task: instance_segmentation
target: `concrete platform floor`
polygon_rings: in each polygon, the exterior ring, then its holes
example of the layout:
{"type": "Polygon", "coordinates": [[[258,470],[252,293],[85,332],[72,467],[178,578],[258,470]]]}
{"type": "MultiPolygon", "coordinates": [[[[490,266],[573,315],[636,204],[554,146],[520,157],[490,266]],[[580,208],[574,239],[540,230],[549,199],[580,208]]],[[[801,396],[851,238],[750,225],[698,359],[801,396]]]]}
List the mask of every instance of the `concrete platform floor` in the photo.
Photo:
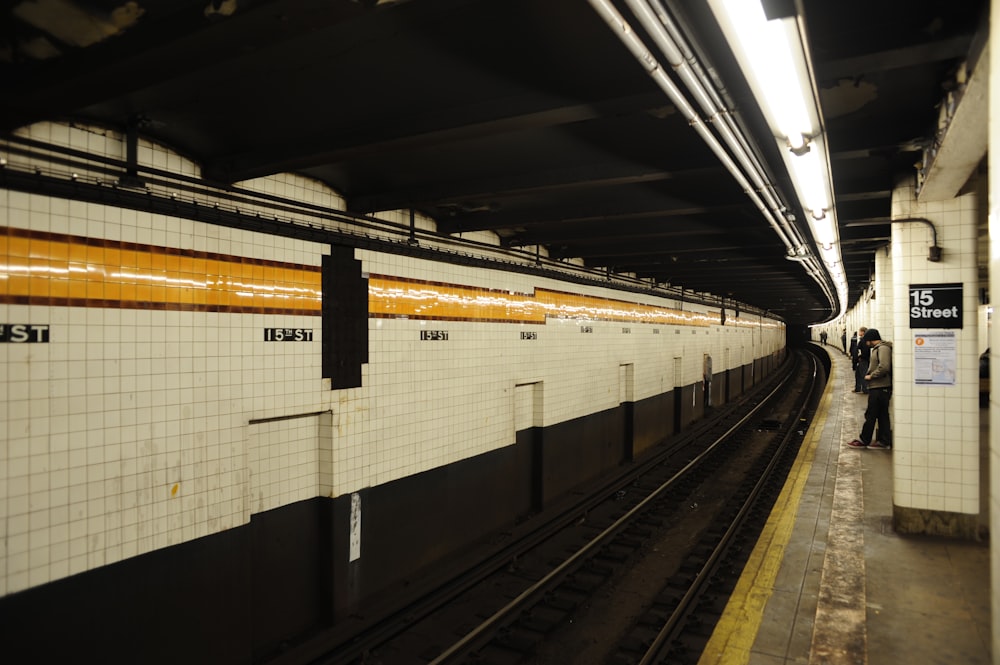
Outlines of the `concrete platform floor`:
{"type": "MultiPolygon", "coordinates": [[[[892,527],[892,451],[853,449],[844,444],[858,435],[868,396],[854,393],[850,360],[837,349],[828,346],[834,367],[818,414],[806,436],[796,466],[736,590],[701,659],[700,665],[841,665],[991,665],[990,551],[989,543],[896,534],[892,527]]],[[[981,409],[983,438],[988,435],[988,409],[981,409]]],[[[989,524],[985,512],[980,523],[989,524]]]]}

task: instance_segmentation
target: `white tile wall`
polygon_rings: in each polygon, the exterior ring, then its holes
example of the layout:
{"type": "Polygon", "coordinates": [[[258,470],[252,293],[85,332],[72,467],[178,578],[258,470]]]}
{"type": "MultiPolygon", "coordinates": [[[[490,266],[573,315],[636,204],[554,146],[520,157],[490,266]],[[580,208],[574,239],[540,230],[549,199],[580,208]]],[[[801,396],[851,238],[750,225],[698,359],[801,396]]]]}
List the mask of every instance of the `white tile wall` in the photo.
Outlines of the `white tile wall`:
{"type": "MultiPolygon", "coordinates": [[[[894,388],[892,402],[894,437],[893,466],[895,479],[894,504],[907,507],[978,515],[980,495],[979,481],[978,328],[977,216],[982,200],[976,191],[942,202],[917,203],[911,184],[897,189],[893,196],[893,219],[918,217],[930,219],[937,229],[937,241],[943,252],[942,261],[934,263],[927,260],[932,238],[930,229],[922,223],[893,223],[891,265],[882,269],[893,276],[892,318],[893,322],[893,341],[894,388]],[[913,349],[915,331],[909,327],[909,284],[963,283],[963,320],[961,329],[956,329],[958,367],[956,385],[914,385],[913,349]]],[[[885,311],[880,297],[878,304],[881,321],[885,311]]]]}
{"type": "MultiPolygon", "coordinates": [[[[987,208],[988,212],[989,246],[989,291],[991,295],[991,302],[996,303],[1000,292],[1000,201],[1000,166],[995,158],[1000,155],[1000,123],[991,120],[988,127],[989,137],[989,163],[987,208]]],[[[989,526],[991,534],[1000,534],[1000,429],[997,425],[1000,420],[1000,373],[992,368],[989,413],[991,424],[989,438],[989,526]]],[[[993,115],[1000,107],[1000,49],[994,47],[989,50],[990,106],[993,115]]],[[[1000,549],[991,545],[990,556],[990,573],[992,598],[1000,600],[1000,549]]],[[[1000,654],[1000,603],[994,600],[991,615],[991,642],[993,654],[1000,654]]],[[[1000,367],[996,360],[1000,352],[1000,327],[992,325],[990,330],[991,368],[1000,367]]],[[[991,5],[991,31],[993,35],[1000,34],[1000,0],[992,0],[991,5]]]]}
{"type": "MultiPolygon", "coordinates": [[[[633,398],[638,400],[702,379],[703,354],[712,354],[715,371],[727,370],[726,362],[744,364],[784,347],[784,328],[759,324],[747,314],[723,327],[698,328],[592,321],[593,334],[582,334],[579,320],[550,320],[544,325],[489,324],[459,321],[369,319],[369,358],[362,388],[333,391],[320,376],[320,317],[0,305],[0,322],[50,324],[50,344],[0,344],[2,419],[0,426],[0,594],[5,594],[246,523],[253,513],[316,496],[339,496],[509,445],[514,442],[515,413],[529,414],[534,425],[550,425],[619,405],[619,366],[633,365],[633,398]],[[313,328],[312,343],[264,344],[263,327],[313,328]],[[448,329],[449,342],[419,342],[420,329],[448,329]],[[537,381],[527,404],[515,399],[516,384],[537,381]],[[253,424],[249,421],[318,412],[322,415],[253,424]],[[537,341],[520,340],[522,328],[538,332],[537,341]],[[681,358],[679,377],[674,370],[674,358],[681,358]]],[[[318,266],[328,246],[106,206],[0,190],[4,224],[24,228],[318,266]]],[[[671,307],[679,303],[519,274],[357,251],[367,273],[529,293],[542,288],[671,307]]],[[[123,155],[120,135],[46,123],[29,129],[30,135],[116,157],[123,155]]],[[[325,206],[340,207],[340,197],[312,180],[286,175],[244,183],[245,188],[325,206]]],[[[157,145],[142,143],[142,162],[192,176],[200,170],[157,145]]],[[[408,212],[387,216],[408,225],[408,212]]],[[[710,313],[709,308],[684,304],[685,309],[710,313]]]]}

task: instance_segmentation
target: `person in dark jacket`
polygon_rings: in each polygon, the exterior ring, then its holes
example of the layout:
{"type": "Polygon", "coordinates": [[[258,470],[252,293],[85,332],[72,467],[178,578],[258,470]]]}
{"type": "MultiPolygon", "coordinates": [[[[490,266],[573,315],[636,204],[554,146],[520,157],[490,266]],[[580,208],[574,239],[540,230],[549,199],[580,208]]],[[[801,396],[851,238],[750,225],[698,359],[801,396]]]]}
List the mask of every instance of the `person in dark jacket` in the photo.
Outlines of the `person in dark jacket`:
{"type": "Polygon", "coordinates": [[[868,331],[867,327],[861,326],[856,334],[858,338],[856,352],[852,349],[852,362],[854,362],[855,376],[855,387],[853,392],[868,394],[868,385],[863,376],[867,373],[870,361],[871,349],[867,344],[862,341],[865,333],[868,331]]]}
{"type": "Polygon", "coordinates": [[[849,446],[863,448],[892,449],[892,441],[889,408],[892,389],[892,343],[882,340],[877,329],[867,329],[862,338],[862,342],[870,347],[871,357],[864,379],[868,382],[868,404],[865,414],[865,422],[858,438],[848,442],[849,446]],[[878,425],[878,440],[871,439],[878,425]]]}

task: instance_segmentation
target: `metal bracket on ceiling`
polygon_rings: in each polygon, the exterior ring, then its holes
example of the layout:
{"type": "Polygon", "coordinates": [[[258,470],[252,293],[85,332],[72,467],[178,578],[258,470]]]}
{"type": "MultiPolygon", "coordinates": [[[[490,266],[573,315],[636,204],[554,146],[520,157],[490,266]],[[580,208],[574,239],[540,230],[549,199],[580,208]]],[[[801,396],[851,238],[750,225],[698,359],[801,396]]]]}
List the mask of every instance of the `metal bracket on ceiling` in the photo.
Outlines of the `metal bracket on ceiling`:
{"type": "Polygon", "coordinates": [[[126,127],[125,137],[126,151],[126,173],[118,179],[118,185],[129,188],[144,188],[147,183],[138,176],[138,133],[139,125],[143,122],[143,118],[138,115],[131,115],[128,119],[126,127]]]}

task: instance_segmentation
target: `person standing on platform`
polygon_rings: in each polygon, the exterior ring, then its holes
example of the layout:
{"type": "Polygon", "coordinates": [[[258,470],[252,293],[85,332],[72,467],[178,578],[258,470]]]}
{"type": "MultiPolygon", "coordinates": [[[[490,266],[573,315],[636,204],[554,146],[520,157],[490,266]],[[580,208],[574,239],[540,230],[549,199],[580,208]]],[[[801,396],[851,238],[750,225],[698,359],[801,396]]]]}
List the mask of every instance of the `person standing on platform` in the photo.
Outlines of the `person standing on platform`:
{"type": "Polygon", "coordinates": [[[827,333],[823,330],[820,334],[820,339],[822,344],[826,346],[827,340],[827,333]]]}
{"type": "Polygon", "coordinates": [[[842,349],[846,356],[848,352],[847,346],[847,342],[846,327],[842,329],[841,339],[842,349]]]}
{"type": "Polygon", "coordinates": [[[864,378],[868,383],[868,404],[865,414],[865,421],[859,438],[848,442],[848,446],[862,448],[891,449],[892,441],[889,410],[892,388],[892,343],[882,340],[877,329],[867,329],[862,338],[862,342],[870,347],[870,362],[864,378]],[[871,439],[878,425],[878,440],[871,439]]]}
{"type": "Polygon", "coordinates": [[[865,333],[868,331],[867,327],[861,326],[856,334],[858,339],[856,353],[856,357],[852,357],[852,360],[855,364],[855,386],[854,393],[868,393],[868,385],[863,376],[868,372],[871,354],[871,349],[867,344],[862,341],[865,333]]]}

